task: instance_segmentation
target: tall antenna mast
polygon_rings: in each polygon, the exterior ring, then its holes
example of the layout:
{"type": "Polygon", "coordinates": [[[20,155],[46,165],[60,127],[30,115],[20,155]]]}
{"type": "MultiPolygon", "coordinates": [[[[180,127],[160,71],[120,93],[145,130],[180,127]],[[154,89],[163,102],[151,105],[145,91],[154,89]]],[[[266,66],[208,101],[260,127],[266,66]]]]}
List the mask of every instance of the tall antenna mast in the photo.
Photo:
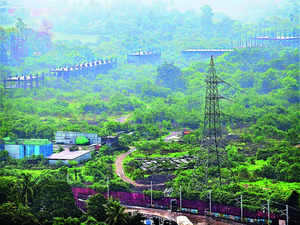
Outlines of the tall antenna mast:
{"type": "Polygon", "coordinates": [[[206,175],[206,184],[208,181],[208,172],[209,168],[213,165],[218,167],[218,174],[220,184],[221,184],[220,151],[220,143],[222,136],[222,130],[220,118],[220,111],[219,100],[221,97],[218,92],[218,84],[222,82],[216,75],[216,73],[213,56],[211,56],[210,64],[209,73],[206,80],[206,86],[205,107],[205,111],[204,124],[202,145],[207,149],[206,175]]]}

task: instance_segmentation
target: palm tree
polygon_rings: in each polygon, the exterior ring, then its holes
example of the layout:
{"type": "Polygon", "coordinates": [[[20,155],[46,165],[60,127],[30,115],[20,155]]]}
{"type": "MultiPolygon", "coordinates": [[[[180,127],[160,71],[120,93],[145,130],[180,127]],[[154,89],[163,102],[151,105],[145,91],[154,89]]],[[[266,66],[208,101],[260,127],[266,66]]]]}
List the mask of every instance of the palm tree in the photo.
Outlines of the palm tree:
{"type": "Polygon", "coordinates": [[[107,217],[105,223],[106,221],[107,225],[126,225],[128,220],[128,214],[125,213],[125,207],[121,206],[119,201],[114,200],[111,198],[110,198],[105,206],[106,211],[106,215],[107,217]]]}
{"type": "Polygon", "coordinates": [[[18,189],[19,200],[24,206],[28,206],[28,198],[33,197],[34,189],[34,188],[36,181],[37,180],[33,179],[32,175],[28,173],[23,173],[18,177],[22,180],[16,185],[18,185],[17,189],[18,189]]]}

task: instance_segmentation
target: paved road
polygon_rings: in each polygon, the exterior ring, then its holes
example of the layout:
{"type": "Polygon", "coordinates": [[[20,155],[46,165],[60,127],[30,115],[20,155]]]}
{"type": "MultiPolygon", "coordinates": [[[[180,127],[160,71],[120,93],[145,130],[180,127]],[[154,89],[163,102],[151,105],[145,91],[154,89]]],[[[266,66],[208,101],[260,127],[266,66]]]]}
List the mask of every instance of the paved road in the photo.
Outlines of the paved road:
{"type": "Polygon", "coordinates": [[[194,215],[176,212],[172,212],[169,210],[164,210],[158,209],[148,208],[133,206],[125,206],[126,208],[125,212],[133,212],[137,211],[143,214],[148,215],[152,215],[161,217],[169,220],[176,221],[176,218],[179,216],[184,216],[188,217],[190,221],[194,224],[196,224],[207,225],[205,216],[198,215],[194,215]]]}
{"type": "Polygon", "coordinates": [[[149,215],[158,216],[169,220],[176,221],[176,216],[175,214],[170,212],[170,210],[164,210],[149,208],[140,207],[132,206],[125,206],[126,208],[125,212],[133,212],[137,211],[145,215],[149,215]]]}
{"type": "MultiPolygon", "coordinates": [[[[123,181],[131,184],[136,187],[147,187],[147,188],[151,186],[150,184],[143,184],[137,183],[126,176],[124,171],[123,164],[124,159],[130,154],[137,149],[133,147],[131,147],[129,151],[118,156],[115,162],[116,169],[116,173],[123,181]]],[[[153,184],[153,186],[162,186],[165,184],[163,183],[159,184],[153,184]]]]}

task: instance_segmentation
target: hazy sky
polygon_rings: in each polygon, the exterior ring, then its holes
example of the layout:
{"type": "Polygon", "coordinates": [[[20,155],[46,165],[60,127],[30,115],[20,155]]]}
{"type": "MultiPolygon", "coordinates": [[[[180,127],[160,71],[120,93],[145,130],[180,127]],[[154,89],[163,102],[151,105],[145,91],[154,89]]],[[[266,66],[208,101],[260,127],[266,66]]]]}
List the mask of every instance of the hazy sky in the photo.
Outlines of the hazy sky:
{"type": "Polygon", "coordinates": [[[29,8],[44,7],[60,8],[67,7],[68,4],[72,4],[81,5],[97,3],[104,3],[108,7],[113,4],[121,4],[132,3],[139,4],[144,3],[151,4],[154,2],[163,2],[168,4],[172,7],[177,9],[181,11],[190,10],[198,10],[204,5],[210,5],[215,12],[220,12],[225,13],[234,19],[247,19],[251,15],[263,16],[263,12],[271,9],[275,9],[283,5],[288,0],[59,0],[7,0],[11,4],[20,4],[24,6],[29,8]]]}
{"type": "Polygon", "coordinates": [[[283,0],[174,0],[174,5],[175,3],[176,8],[184,10],[189,9],[200,9],[204,5],[210,5],[215,12],[222,12],[228,15],[234,19],[247,18],[251,14],[263,14],[263,11],[270,9],[271,7],[275,8],[283,4],[283,0]]]}

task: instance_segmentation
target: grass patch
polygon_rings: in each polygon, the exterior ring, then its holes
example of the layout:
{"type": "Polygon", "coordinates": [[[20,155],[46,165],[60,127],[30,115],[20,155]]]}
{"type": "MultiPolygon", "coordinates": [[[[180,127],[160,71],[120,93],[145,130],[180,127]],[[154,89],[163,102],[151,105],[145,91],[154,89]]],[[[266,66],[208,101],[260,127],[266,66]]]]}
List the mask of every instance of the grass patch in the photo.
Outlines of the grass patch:
{"type": "Polygon", "coordinates": [[[256,186],[260,188],[260,189],[269,190],[276,189],[280,190],[284,192],[288,192],[294,190],[300,192],[300,183],[295,182],[291,182],[275,181],[265,178],[264,179],[257,181],[253,182],[249,182],[245,181],[246,182],[240,182],[240,184],[252,186],[256,186]]]}
{"type": "Polygon", "coordinates": [[[43,172],[49,170],[47,169],[42,170],[28,169],[14,169],[14,170],[17,174],[28,173],[32,175],[33,177],[37,177],[41,175],[43,172]]]}
{"type": "Polygon", "coordinates": [[[256,159],[255,164],[250,164],[246,165],[247,168],[249,172],[252,172],[256,170],[256,169],[260,169],[261,168],[268,163],[266,162],[268,161],[262,160],[257,160],[256,159]]]}

